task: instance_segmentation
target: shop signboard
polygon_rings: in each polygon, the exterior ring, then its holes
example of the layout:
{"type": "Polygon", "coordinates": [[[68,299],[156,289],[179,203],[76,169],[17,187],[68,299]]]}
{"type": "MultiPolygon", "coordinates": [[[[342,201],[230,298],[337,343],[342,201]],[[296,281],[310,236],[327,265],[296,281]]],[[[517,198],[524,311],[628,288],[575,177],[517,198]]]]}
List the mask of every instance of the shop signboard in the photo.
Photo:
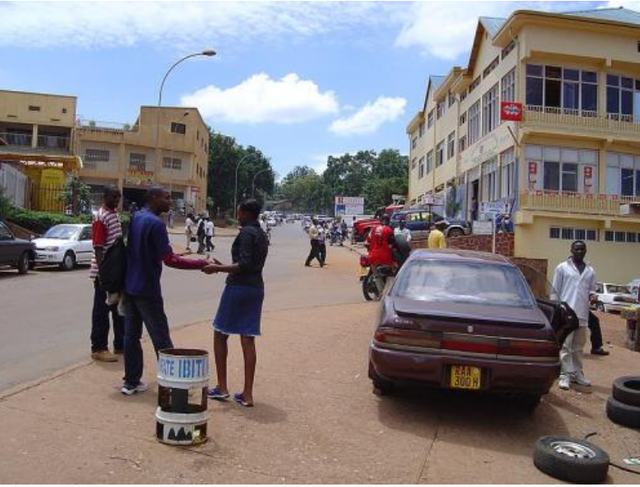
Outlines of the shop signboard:
{"type": "Polygon", "coordinates": [[[364,197],[354,197],[336,196],[335,199],[335,208],[334,208],[336,216],[351,216],[360,215],[364,214],[364,197]]]}

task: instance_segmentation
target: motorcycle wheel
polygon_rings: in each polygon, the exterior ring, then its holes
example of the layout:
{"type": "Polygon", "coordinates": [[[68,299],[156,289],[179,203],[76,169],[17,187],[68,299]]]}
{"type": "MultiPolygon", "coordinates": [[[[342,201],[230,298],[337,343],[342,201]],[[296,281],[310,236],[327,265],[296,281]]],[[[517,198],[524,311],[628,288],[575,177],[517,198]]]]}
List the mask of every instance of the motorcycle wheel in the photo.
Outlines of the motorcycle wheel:
{"type": "Polygon", "coordinates": [[[368,301],[379,301],[380,297],[378,290],[373,278],[373,274],[370,270],[369,273],[362,281],[362,289],[364,297],[368,301]]]}

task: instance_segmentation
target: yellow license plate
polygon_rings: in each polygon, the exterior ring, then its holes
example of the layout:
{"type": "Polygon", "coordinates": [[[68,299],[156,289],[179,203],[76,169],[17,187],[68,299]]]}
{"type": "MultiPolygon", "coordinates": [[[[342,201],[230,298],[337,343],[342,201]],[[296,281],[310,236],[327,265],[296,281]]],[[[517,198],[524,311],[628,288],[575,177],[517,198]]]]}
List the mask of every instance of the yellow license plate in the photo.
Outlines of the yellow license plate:
{"type": "Polygon", "coordinates": [[[360,270],[360,275],[361,277],[365,277],[367,276],[369,272],[369,268],[367,267],[361,267],[360,270]]]}
{"type": "Polygon", "coordinates": [[[451,366],[450,386],[453,388],[462,389],[467,389],[476,390],[481,388],[481,369],[477,367],[467,366],[455,366],[451,366]]]}

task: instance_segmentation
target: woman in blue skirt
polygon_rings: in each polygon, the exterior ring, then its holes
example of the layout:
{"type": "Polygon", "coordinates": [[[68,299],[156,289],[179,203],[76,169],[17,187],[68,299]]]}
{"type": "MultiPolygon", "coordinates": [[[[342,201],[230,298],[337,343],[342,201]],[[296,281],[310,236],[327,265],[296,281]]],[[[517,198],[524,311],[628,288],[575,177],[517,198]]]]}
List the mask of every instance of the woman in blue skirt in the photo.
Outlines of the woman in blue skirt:
{"type": "Polygon", "coordinates": [[[237,210],[241,229],[232,246],[232,264],[225,265],[218,261],[203,268],[205,274],[227,273],[228,275],[218,310],[213,322],[214,334],[214,353],[218,382],[216,386],[208,391],[209,399],[224,400],[230,397],[227,384],[227,371],[228,339],[230,335],[240,335],[245,367],[245,380],[243,392],[234,395],[234,400],[245,407],[253,407],[253,387],[256,363],[255,337],[260,335],[260,325],[262,308],[264,297],[264,284],[262,273],[268,251],[268,242],[266,234],[261,228],[258,220],[262,207],[255,199],[249,199],[240,204],[237,210]]]}

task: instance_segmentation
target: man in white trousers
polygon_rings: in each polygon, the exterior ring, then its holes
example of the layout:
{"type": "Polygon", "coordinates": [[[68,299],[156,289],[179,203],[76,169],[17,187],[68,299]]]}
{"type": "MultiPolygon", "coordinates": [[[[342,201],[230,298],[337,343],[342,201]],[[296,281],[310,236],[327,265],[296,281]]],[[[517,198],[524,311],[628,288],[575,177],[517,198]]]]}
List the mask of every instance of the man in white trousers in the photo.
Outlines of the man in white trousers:
{"type": "Polygon", "coordinates": [[[571,382],[579,385],[588,387],[592,384],[583,374],[583,349],[587,339],[588,321],[589,317],[590,301],[595,299],[596,277],[594,269],[584,260],[587,250],[585,242],[579,240],[572,243],[571,248],[571,257],[566,261],[558,265],[555,271],[553,282],[553,287],[558,299],[567,303],[575,312],[579,320],[579,328],[570,334],[565,341],[560,352],[561,364],[561,373],[559,381],[559,387],[564,390],[569,390],[571,382]]]}

